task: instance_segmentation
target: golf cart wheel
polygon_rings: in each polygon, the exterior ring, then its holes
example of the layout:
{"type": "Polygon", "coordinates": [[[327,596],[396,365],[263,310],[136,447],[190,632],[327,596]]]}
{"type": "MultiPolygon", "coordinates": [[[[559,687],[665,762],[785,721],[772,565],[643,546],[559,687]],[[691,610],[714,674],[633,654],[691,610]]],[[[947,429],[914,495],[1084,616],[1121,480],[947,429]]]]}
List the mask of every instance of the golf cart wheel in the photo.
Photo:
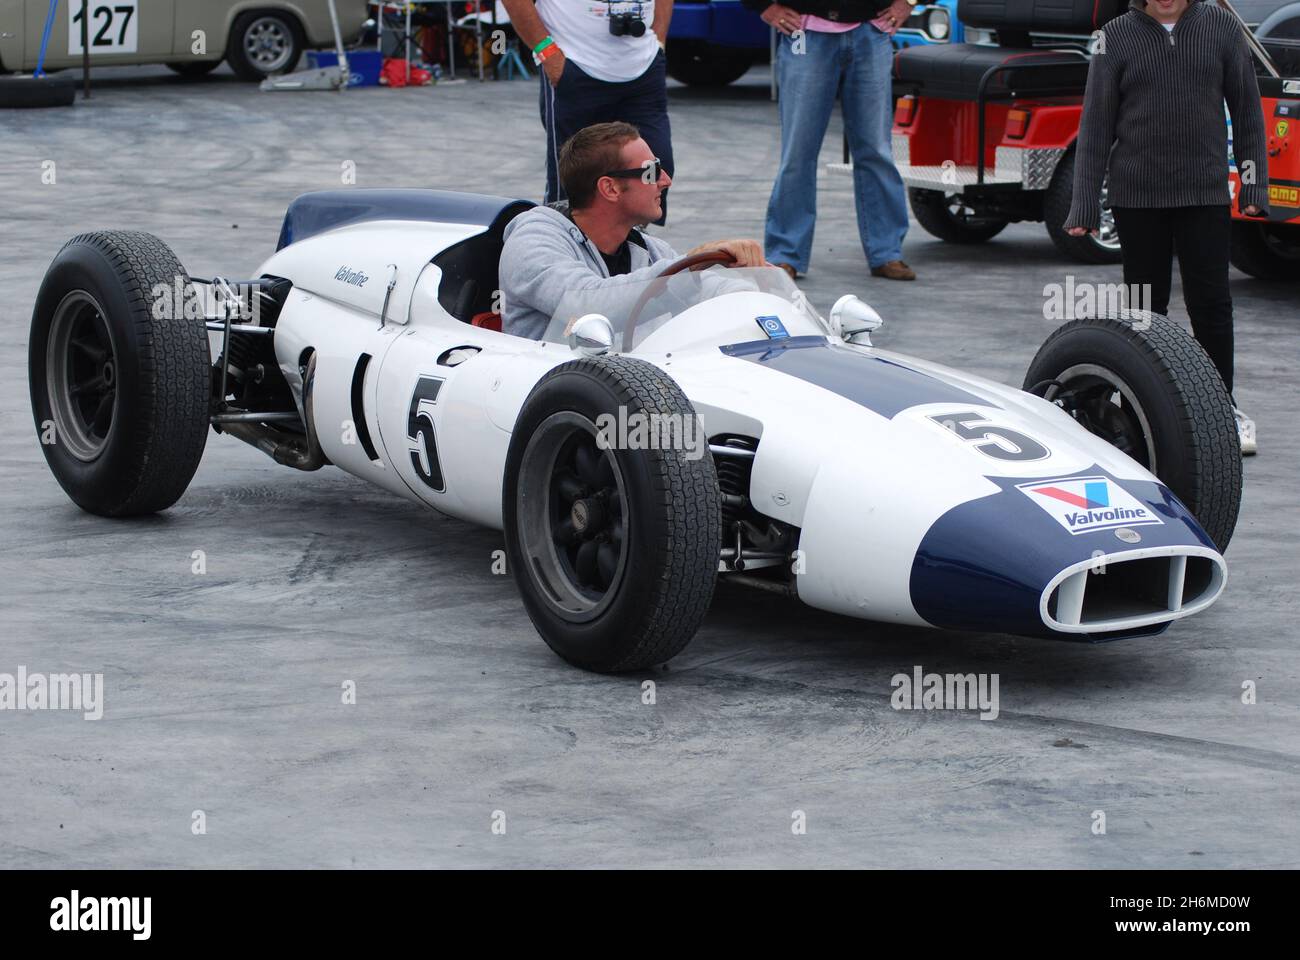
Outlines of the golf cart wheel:
{"type": "Polygon", "coordinates": [[[642,670],[670,659],[689,643],[709,608],[715,584],[721,537],[721,500],[715,467],[689,401],[673,379],[646,362],[618,355],[570,361],[549,372],[532,390],[517,419],[506,462],[503,489],[503,515],[508,563],[531,619],[546,643],[567,662],[596,672],[642,670]],[[605,433],[611,442],[597,444],[605,415],[632,426],[653,414],[665,415],[693,433],[699,444],[644,442],[605,433]]]}
{"type": "Polygon", "coordinates": [[[1237,269],[1257,279],[1300,281],[1300,226],[1293,224],[1278,224],[1259,221],[1237,221],[1232,222],[1230,261],[1237,269]]]}
{"type": "Polygon", "coordinates": [[[1098,236],[1088,233],[1078,237],[1072,236],[1067,232],[1064,225],[1072,205],[1075,164],[1075,154],[1072,149],[1058,163],[1044,198],[1044,220],[1050,239],[1063,254],[1078,262],[1092,264],[1112,264],[1122,262],[1122,252],[1118,233],[1108,199],[1108,180],[1104,180],[1099,201],[1100,213],[1098,236]]]}
{"type": "Polygon", "coordinates": [[[292,14],[271,10],[253,10],[238,17],[233,25],[227,52],[227,60],[237,76],[246,81],[261,81],[270,76],[292,71],[299,61],[305,46],[305,37],[299,22],[292,14]]]}
{"type": "Polygon", "coordinates": [[[972,244],[984,242],[1001,232],[1008,224],[1007,219],[979,216],[965,206],[960,195],[946,195],[941,191],[913,188],[909,188],[908,195],[913,214],[921,227],[934,237],[951,243],[972,244]]]}
{"type": "Polygon", "coordinates": [[[175,289],[189,290],[189,278],[171,250],[153,235],[128,231],[85,233],[68,241],[54,259],[39,290],[32,320],[29,350],[29,382],[34,419],[48,465],[67,495],[84,510],[107,517],[149,514],[169,507],[183,494],[200,461],[207,437],[210,394],[208,337],[202,319],[186,318],[183,304],[173,304],[175,289]]]}
{"type": "Polygon", "coordinates": [[[198,78],[208,75],[220,65],[221,61],[186,61],[170,62],[165,65],[179,76],[186,78],[198,78]]]}
{"type": "Polygon", "coordinates": [[[21,75],[0,76],[0,108],[41,108],[73,105],[75,99],[76,79],[72,73],[65,72],[57,75],[47,75],[40,77],[21,75]]]}
{"type": "Polygon", "coordinates": [[[1161,315],[1135,311],[1125,316],[1076,319],[1053,331],[1030,364],[1023,389],[1042,393],[1049,383],[1055,391],[1046,395],[1070,412],[1081,425],[1112,444],[1158,476],[1187,507],[1220,550],[1227,548],[1236,524],[1242,492],[1241,452],[1231,399],[1213,363],[1195,339],[1180,326],[1161,315]]]}

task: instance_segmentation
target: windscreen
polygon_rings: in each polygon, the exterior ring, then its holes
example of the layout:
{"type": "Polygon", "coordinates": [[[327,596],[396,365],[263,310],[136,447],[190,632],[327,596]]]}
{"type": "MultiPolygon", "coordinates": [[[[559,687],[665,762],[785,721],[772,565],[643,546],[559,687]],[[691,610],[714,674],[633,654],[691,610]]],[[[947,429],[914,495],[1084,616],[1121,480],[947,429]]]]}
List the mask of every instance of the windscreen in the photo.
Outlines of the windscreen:
{"type": "Polygon", "coordinates": [[[687,271],[666,277],[658,276],[647,279],[610,278],[588,288],[569,291],[561,301],[542,339],[565,344],[574,321],[594,312],[608,319],[614,334],[614,352],[633,350],[647,337],[674,317],[707,301],[735,292],[761,292],[781,297],[824,327],[825,322],[785,272],[775,267],[749,268],[716,268],[700,271],[687,271]],[[630,327],[632,333],[630,345],[626,335],[630,327]]]}

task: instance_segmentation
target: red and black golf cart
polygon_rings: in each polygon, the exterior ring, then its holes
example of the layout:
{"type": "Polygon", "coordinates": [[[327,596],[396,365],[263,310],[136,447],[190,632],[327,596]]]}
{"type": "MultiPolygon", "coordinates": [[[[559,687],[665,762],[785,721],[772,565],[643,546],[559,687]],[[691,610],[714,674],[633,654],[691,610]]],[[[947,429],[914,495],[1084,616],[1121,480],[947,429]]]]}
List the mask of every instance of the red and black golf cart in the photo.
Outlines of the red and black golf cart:
{"type": "MultiPolygon", "coordinates": [[[[1012,221],[1043,221],[1054,244],[1073,259],[1093,263],[1119,262],[1120,246],[1102,189],[1101,229],[1097,236],[1070,237],[1062,227],[1070,207],[1074,172],[1074,153],[1086,82],[1090,45],[1105,23],[1127,10],[1127,0],[959,0],[958,13],[969,32],[986,35],[992,42],[910,47],[896,54],[893,152],[917,220],[928,233],[951,243],[985,242],[1012,221]]],[[[1300,80],[1279,76],[1270,56],[1242,24],[1255,54],[1268,140],[1271,214],[1268,218],[1244,218],[1235,210],[1233,263],[1251,276],[1300,280],[1300,80]]],[[[1225,165],[1235,196],[1237,171],[1228,156],[1225,165]]]]}

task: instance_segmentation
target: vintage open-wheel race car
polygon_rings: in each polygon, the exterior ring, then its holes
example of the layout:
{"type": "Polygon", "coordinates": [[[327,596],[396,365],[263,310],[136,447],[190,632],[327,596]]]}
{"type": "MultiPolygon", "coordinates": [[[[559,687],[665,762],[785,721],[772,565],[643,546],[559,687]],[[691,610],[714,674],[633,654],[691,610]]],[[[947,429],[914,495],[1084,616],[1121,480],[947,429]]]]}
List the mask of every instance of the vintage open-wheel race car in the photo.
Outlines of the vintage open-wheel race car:
{"type": "Polygon", "coordinates": [[[440,513],[504,531],[509,569],[538,632],[567,661],[601,672],[648,668],[684,648],[704,618],[719,577],[787,594],[815,607],[867,620],[1084,641],[1153,635],[1219,597],[1243,479],[1231,401],[1211,362],[1190,335],[1160,315],[1136,314],[1073,320],[1053,332],[1031,363],[1022,390],[871,345],[880,316],[848,294],[823,317],[781,269],[703,269],[710,259],[686,258],[613,300],[597,289],[573,292],[539,341],[500,332],[498,267],[505,225],[530,202],[430,190],[353,190],[303,195],[287,210],[278,247],[251,281],[191,278],[162,240],[135,230],[88,233],[70,239],[51,263],[33,308],[29,372],[34,418],[51,471],[75,504],[108,518],[164,511],[186,492],[211,430],[241,439],[299,471],[332,465],[440,513]]]}

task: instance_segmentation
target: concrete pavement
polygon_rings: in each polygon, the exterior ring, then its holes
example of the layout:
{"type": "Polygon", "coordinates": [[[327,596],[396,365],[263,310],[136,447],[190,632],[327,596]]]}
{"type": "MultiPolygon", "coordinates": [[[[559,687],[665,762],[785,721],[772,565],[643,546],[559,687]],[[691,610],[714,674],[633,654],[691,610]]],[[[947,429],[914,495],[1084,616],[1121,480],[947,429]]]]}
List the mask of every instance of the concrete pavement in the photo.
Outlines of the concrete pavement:
{"type": "MultiPolygon", "coordinates": [[[[31,307],[44,270],[65,239],[83,230],[127,226],[159,234],[194,275],[249,276],[273,249],[284,207],[298,192],[337,187],[351,163],[357,186],[426,186],[538,198],[543,149],[534,87],[524,82],[330,94],[262,94],[222,70],[202,84],[143,68],[102,72],[95,98],[70,110],[0,114],[0,670],[103,672],[104,719],[63,712],[0,712],[0,864],[16,867],[478,866],[1293,867],[1300,864],[1300,677],[1295,587],[1300,571],[1295,365],[1296,289],[1234,275],[1240,403],[1258,422],[1262,454],[1246,464],[1247,485],[1223,600],[1159,638],[1094,646],[872,626],[727,586],[695,641],[663,671],[619,678],[587,675],[558,661],[535,634],[510,579],[490,571],[501,536],[428,513],[331,469],[308,475],[282,468],[238,440],[214,436],[188,495],[160,517],[118,523],[80,513],[47,472],[28,412],[26,350],[31,307]],[[999,674],[1001,716],[891,710],[891,676],[913,670],[999,674]],[[1258,703],[1242,703],[1242,682],[1256,683],[1258,703]],[[655,704],[643,704],[643,680],[655,681],[655,704]],[[355,683],[356,704],[341,703],[345,682],[355,683]]],[[[869,278],[857,239],[849,178],[823,175],[814,263],[803,288],[823,311],[842,292],[858,292],[887,318],[875,342],[1016,384],[1052,323],[1042,319],[1043,287],[1066,279],[1120,282],[1120,270],[1063,263],[1040,224],[1014,225],[983,247],[946,246],[913,227],[904,252],[921,277],[911,285],[869,278]]],[[[723,235],[760,236],[779,140],[765,73],[759,70],[725,91],[670,90],[678,176],[663,237],[681,249],[723,235]]],[[[825,160],[839,159],[838,126],[826,140],[825,160]]]]}

